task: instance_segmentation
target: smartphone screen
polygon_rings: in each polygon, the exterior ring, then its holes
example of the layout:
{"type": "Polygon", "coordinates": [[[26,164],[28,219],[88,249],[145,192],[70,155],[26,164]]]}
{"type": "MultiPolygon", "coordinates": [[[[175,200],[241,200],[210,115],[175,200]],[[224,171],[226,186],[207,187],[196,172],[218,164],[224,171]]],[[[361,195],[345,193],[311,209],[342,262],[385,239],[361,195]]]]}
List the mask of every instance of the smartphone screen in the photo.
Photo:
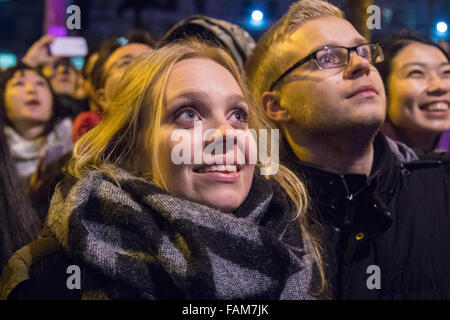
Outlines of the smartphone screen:
{"type": "Polygon", "coordinates": [[[63,56],[67,57],[82,56],[87,56],[88,50],[86,39],[82,37],[62,37],[60,38],[56,38],[50,46],[50,51],[53,56],[63,56]]]}

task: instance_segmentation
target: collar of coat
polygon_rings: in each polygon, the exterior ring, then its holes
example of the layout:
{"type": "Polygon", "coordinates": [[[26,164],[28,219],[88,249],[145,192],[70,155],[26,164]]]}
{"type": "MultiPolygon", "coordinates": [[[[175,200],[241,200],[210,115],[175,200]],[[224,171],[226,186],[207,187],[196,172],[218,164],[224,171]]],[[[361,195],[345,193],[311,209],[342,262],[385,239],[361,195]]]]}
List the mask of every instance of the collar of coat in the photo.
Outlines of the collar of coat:
{"type": "Polygon", "coordinates": [[[313,201],[315,210],[321,221],[327,221],[339,229],[346,228],[352,230],[363,230],[375,235],[389,227],[392,222],[391,214],[386,207],[386,204],[393,195],[394,185],[398,183],[401,172],[399,168],[400,164],[391,151],[385,137],[379,133],[374,140],[374,158],[370,175],[358,174],[341,174],[329,171],[313,164],[299,160],[286,142],[286,149],[282,157],[282,163],[295,172],[306,184],[313,201]]]}

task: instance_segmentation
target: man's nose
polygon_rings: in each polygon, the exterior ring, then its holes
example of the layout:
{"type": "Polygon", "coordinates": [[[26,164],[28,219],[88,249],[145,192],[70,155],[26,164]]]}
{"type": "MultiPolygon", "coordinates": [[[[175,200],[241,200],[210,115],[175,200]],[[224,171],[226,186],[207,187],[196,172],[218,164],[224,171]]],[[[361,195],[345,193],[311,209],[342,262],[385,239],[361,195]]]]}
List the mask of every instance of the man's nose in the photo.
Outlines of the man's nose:
{"type": "Polygon", "coordinates": [[[355,52],[351,52],[349,57],[349,61],[347,65],[345,66],[344,73],[345,78],[350,79],[352,79],[360,77],[364,75],[368,75],[370,72],[370,62],[366,59],[362,57],[361,57],[355,52]]]}
{"type": "Polygon", "coordinates": [[[445,79],[436,74],[437,75],[432,75],[430,79],[429,80],[429,84],[427,89],[427,93],[430,95],[438,96],[447,94],[449,92],[450,88],[450,79],[445,79]]]}

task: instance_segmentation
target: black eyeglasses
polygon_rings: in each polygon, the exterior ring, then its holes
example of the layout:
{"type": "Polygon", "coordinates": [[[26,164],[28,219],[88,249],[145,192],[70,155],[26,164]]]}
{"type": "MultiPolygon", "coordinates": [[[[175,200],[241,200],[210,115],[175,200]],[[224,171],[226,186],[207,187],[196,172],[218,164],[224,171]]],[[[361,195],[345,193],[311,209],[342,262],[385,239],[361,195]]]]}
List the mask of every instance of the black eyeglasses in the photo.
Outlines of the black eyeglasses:
{"type": "Polygon", "coordinates": [[[369,63],[374,64],[384,60],[383,51],[381,47],[378,43],[373,44],[367,43],[353,47],[333,46],[327,46],[320,48],[293,65],[288,69],[279,77],[272,84],[270,88],[271,92],[279,82],[287,75],[295,69],[312,59],[315,60],[319,68],[324,69],[337,68],[346,65],[350,59],[350,54],[353,50],[361,57],[365,58],[369,63]]]}

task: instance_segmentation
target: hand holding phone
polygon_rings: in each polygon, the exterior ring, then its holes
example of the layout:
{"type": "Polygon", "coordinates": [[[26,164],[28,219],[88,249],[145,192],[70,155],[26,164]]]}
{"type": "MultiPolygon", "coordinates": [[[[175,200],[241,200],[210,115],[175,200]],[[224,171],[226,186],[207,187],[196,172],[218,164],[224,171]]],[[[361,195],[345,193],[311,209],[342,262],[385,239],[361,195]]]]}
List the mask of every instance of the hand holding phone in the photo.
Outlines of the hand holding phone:
{"type": "Polygon", "coordinates": [[[22,62],[30,66],[31,67],[35,67],[41,64],[53,61],[54,57],[51,56],[49,52],[48,47],[55,39],[55,37],[50,35],[44,35],[31,46],[28,50],[25,55],[22,59],[22,62]]]}
{"type": "Polygon", "coordinates": [[[26,54],[22,59],[22,62],[32,67],[35,67],[41,64],[53,62],[56,59],[61,57],[84,56],[86,55],[88,50],[86,40],[81,37],[71,37],[59,38],[49,35],[44,35],[29,48],[26,54]]]}

